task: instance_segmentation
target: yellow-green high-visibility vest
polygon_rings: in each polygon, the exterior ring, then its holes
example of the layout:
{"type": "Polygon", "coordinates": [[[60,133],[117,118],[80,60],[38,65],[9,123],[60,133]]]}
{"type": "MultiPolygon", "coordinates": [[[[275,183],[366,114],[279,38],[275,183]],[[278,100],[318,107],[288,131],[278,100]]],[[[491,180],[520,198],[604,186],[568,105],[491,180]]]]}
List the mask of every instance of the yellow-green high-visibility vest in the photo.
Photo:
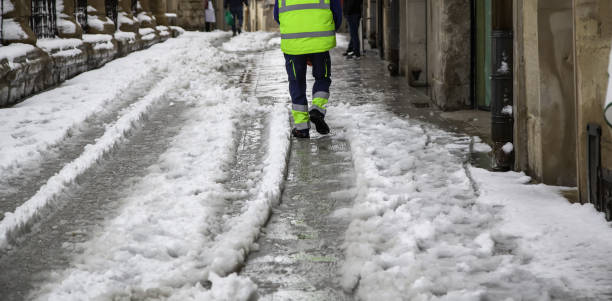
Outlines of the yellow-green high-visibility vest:
{"type": "Polygon", "coordinates": [[[285,54],[296,55],[324,52],[336,47],[335,27],[333,16],[330,6],[330,0],[278,0],[279,4],[279,15],[281,38],[281,49],[285,54]]]}

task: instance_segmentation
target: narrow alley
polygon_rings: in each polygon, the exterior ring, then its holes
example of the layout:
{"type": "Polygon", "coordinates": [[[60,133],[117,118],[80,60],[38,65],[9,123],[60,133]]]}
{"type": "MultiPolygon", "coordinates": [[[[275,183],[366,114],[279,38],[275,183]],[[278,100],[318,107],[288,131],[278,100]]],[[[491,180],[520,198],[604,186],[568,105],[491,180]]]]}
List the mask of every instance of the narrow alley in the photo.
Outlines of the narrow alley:
{"type": "Polygon", "coordinates": [[[332,51],[332,90],[326,119],[332,130],[328,136],[311,131],[311,139],[292,138],[287,76],[278,33],[247,32],[232,38],[229,32],[215,31],[210,33],[192,32],[113,61],[100,68],[89,71],[0,112],[0,263],[0,295],[2,300],[538,300],[612,300],[612,233],[609,221],[591,205],[572,204],[562,196],[569,188],[533,183],[531,178],[520,172],[489,172],[488,146],[478,130],[444,117],[435,107],[424,106],[424,96],[400,78],[390,76],[386,64],[371,50],[359,60],[348,60],[341,56],[347,45],[346,35],[338,35],[339,46],[332,51]]]}

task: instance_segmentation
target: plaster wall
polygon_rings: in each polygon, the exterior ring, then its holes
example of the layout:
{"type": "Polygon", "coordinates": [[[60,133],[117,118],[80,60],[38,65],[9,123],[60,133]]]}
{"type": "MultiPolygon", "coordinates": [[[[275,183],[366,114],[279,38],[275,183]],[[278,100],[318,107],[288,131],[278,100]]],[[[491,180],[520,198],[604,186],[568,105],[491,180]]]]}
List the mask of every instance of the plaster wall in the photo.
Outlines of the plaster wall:
{"type": "Polygon", "coordinates": [[[471,45],[470,0],[430,0],[427,8],[428,28],[428,70],[427,74],[431,89],[431,97],[433,102],[443,110],[456,110],[468,107],[470,103],[470,51],[471,45]]]}
{"type": "Polygon", "coordinates": [[[575,43],[576,85],[578,149],[578,171],[580,199],[584,202],[588,201],[587,178],[587,163],[586,142],[587,138],[586,127],[587,123],[596,123],[602,126],[601,148],[602,166],[612,170],[612,128],[607,126],[603,118],[603,106],[606,96],[608,77],[608,63],[612,38],[612,2],[608,0],[574,0],[575,43]]]}
{"type": "Polygon", "coordinates": [[[572,5],[571,0],[538,0],[538,26],[540,89],[540,116],[541,132],[542,172],[541,177],[543,182],[547,184],[566,186],[576,186],[576,130],[573,52],[573,28],[572,23],[567,21],[572,19],[572,5]]]}
{"type": "Polygon", "coordinates": [[[427,57],[426,53],[427,47],[426,43],[427,37],[426,0],[407,0],[401,2],[400,13],[400,65],[401,73],[406,76],[411,85],[422,85],[426,83],[427,57]],[[420,70],[420,74],[418,79],[413,76],[412,71],[420,70]]]}

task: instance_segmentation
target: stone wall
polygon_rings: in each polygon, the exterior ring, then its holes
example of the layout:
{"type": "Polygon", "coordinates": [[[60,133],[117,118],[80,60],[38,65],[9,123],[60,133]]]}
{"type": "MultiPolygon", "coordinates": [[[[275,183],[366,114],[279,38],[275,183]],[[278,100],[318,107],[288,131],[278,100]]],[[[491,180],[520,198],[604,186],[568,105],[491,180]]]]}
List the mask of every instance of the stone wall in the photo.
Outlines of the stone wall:
{"type": "MultiPolygon", "coordinates": [[[[203,30],[205,26],[204,5],[203,0],[178,0],[177,15],[177,25],[187,30],[203,30]]],[[[219,13],[224,11],[217,9],[217,19],[218,23],[220,15],[219,13]]],[[[219,2],[222,6],[222,0],[217,0],[216,6],[219,8],[219,2]]]]}
{"type": "Polygon", "coordinates": [[[88,0],[88,31],[85,33],[74,17],[75,12],[74,1],[56,0],[57,30],[57,38],[38,40],[30,28],[30,1],[18,0],[4,0],[5,4],[10,2],[2,17],[5,25],[10,23],[12,30],[3,32],[3,45],[0,49],[0,107],[10,106],[32,94],[51,87],[82,72],[99,67],[116,58],[165,40],[172,36],[177,36],[183,31],[178,28],[171,29],[165,26],[156,26],[158,17],[153,16],[150,6],[153,6],[163,22],[167,5],[165,0],[140,0],[138,4],[138,19],[132,15],[131,0],[119,0],[117,8],[118,12],[118,30],[106,14],[104,0],[88,0]]]}

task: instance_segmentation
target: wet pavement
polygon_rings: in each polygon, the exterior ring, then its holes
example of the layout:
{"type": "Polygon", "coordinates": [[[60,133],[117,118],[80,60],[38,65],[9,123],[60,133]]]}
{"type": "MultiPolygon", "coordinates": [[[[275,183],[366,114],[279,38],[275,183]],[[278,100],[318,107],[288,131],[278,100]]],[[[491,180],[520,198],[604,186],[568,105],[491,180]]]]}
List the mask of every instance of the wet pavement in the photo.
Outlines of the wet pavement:
{"type": "MultiPolygon", "coordinates": [[[[280,205],[275,209],[258,242],[259,249],[251,253],[240,274],[250,277],[259,287],[260,300],[353,300],[351,292],[344,292],[339,283],[339,268],[344,257],[342,247],[344,234],[349,222],[333,216],[333,212],[338,209],[351,206],[354,198],[354,169],[348,142],[334,135],[343,129],[332,129],[331,135],[322,137],[312,130],[313,139],[307,140],[293,139],[285,188],[280,205]]],[[[332,54],[332,83],[329,114],[334,114],[334,103],[346,103],[357,105],[376,102],[381,103],[391,112],[403,118],[411,118],[423,121],[425,125],[456,132],[457,136],[478,135],[483,129],[470,128],[470,123],[461,118],[449,119],[430,106],[428,98],[419,91],[408,86],[404,78],[389,76],[385,63],[373,56],[363,57],[360,61],[347,60],[341,56],[342,49],[333,49],[332,54]]],[[[258,72],[253,77],[253,96],[262,99],[269,97],[286,98],[289,103],[283,55],[276,49],[264,53],[256,60],[258,72]]],[[[491,163],[488,155],[473,152],[465,161],[477,166],[486,167],[491,163]]],[[[309,77],[309,92],[313,83],[309,77]]]]}
{"type": "MultiPolygon", "coordinates": [[[[239,274],[251,278],[259,287],[258,294],[262,300],[352,300],[352,293],[341,290],[338,270],[343,259],[343,237],[349,221],[333,216],[335,210],[351,206],[354,196],[355,176],[349,143],[335,133],[343,129],[332,129],[331,135],[321,136],[312,131],[313,140],[292,140],[285,186],[280,205],[275,208],[257,243],[258,249],[251,252],[239,274]]],[[[78,246],[85,241],[105,222],[114,217],[124,195],[138,178],[146,174],[148,168],[166,149],[183,122],[182,113],[188,109],[182,102],[173,103],[171,99],[153,107],[151,114],[132,132],[124,143],[105,156],[104,160],[79,177],[76,183],[55,200],[54,212],[45,212],[32,229],[25,229],[27,233],[14,242],[12,249],[0,254],[0,295],[2,300],[23,300],[30,290],[46,280],[45,272],[65,268],[75,256],[82,252],[78,246]]],[[[353,105],[378,102],[398,116],[420,120],[433,126],[477,136],[478,130],[471,129],[461,121],[447,119],[428,104],[428,99],[418,91],[408,86],[404,78],[389,76],[385,63],[373,56],[365,56],[359,61],[347,61],[341,56],[342,48],[332,51],[332,84],[329,114],[333,114],[333,103],[347,102],[353,105]]],[[[2,180],[6,185],[20,188],[0,194],[0,211],[11,211],[34,193],[47,178],[80,154],[84,146],[101,135],[107,122],[116,118],[119,111],[138,99],[139,95],[128,95],[106,114],[92,121],[48,156],[44,167],[35,166],[18,177],[2,180]],[[11,203],[5,200],[18,200],[11,203]]],[[[250,197],[248,175],[261,159],[265,150],[264,121],[262,117],[243,120],[238,126],[236,138],[236,159],[231,167],[225,186],[229,193],[222,214],[234,216],[239,214],[243,204],[250,197]]],[[[235,85],[242,87],[246,97],[256,97],[262,105],[283,101],[290,103],[283,57],[278,49],[253,54],[252,65],[245,69],[228,70],[227,75],[235,85]]],[[[486,168],[489,158],[485,155],[474,153],[467,161],[486,168]]],[[[135,91],[146,91],[158,78],[145,79],[135,91]]]]}

